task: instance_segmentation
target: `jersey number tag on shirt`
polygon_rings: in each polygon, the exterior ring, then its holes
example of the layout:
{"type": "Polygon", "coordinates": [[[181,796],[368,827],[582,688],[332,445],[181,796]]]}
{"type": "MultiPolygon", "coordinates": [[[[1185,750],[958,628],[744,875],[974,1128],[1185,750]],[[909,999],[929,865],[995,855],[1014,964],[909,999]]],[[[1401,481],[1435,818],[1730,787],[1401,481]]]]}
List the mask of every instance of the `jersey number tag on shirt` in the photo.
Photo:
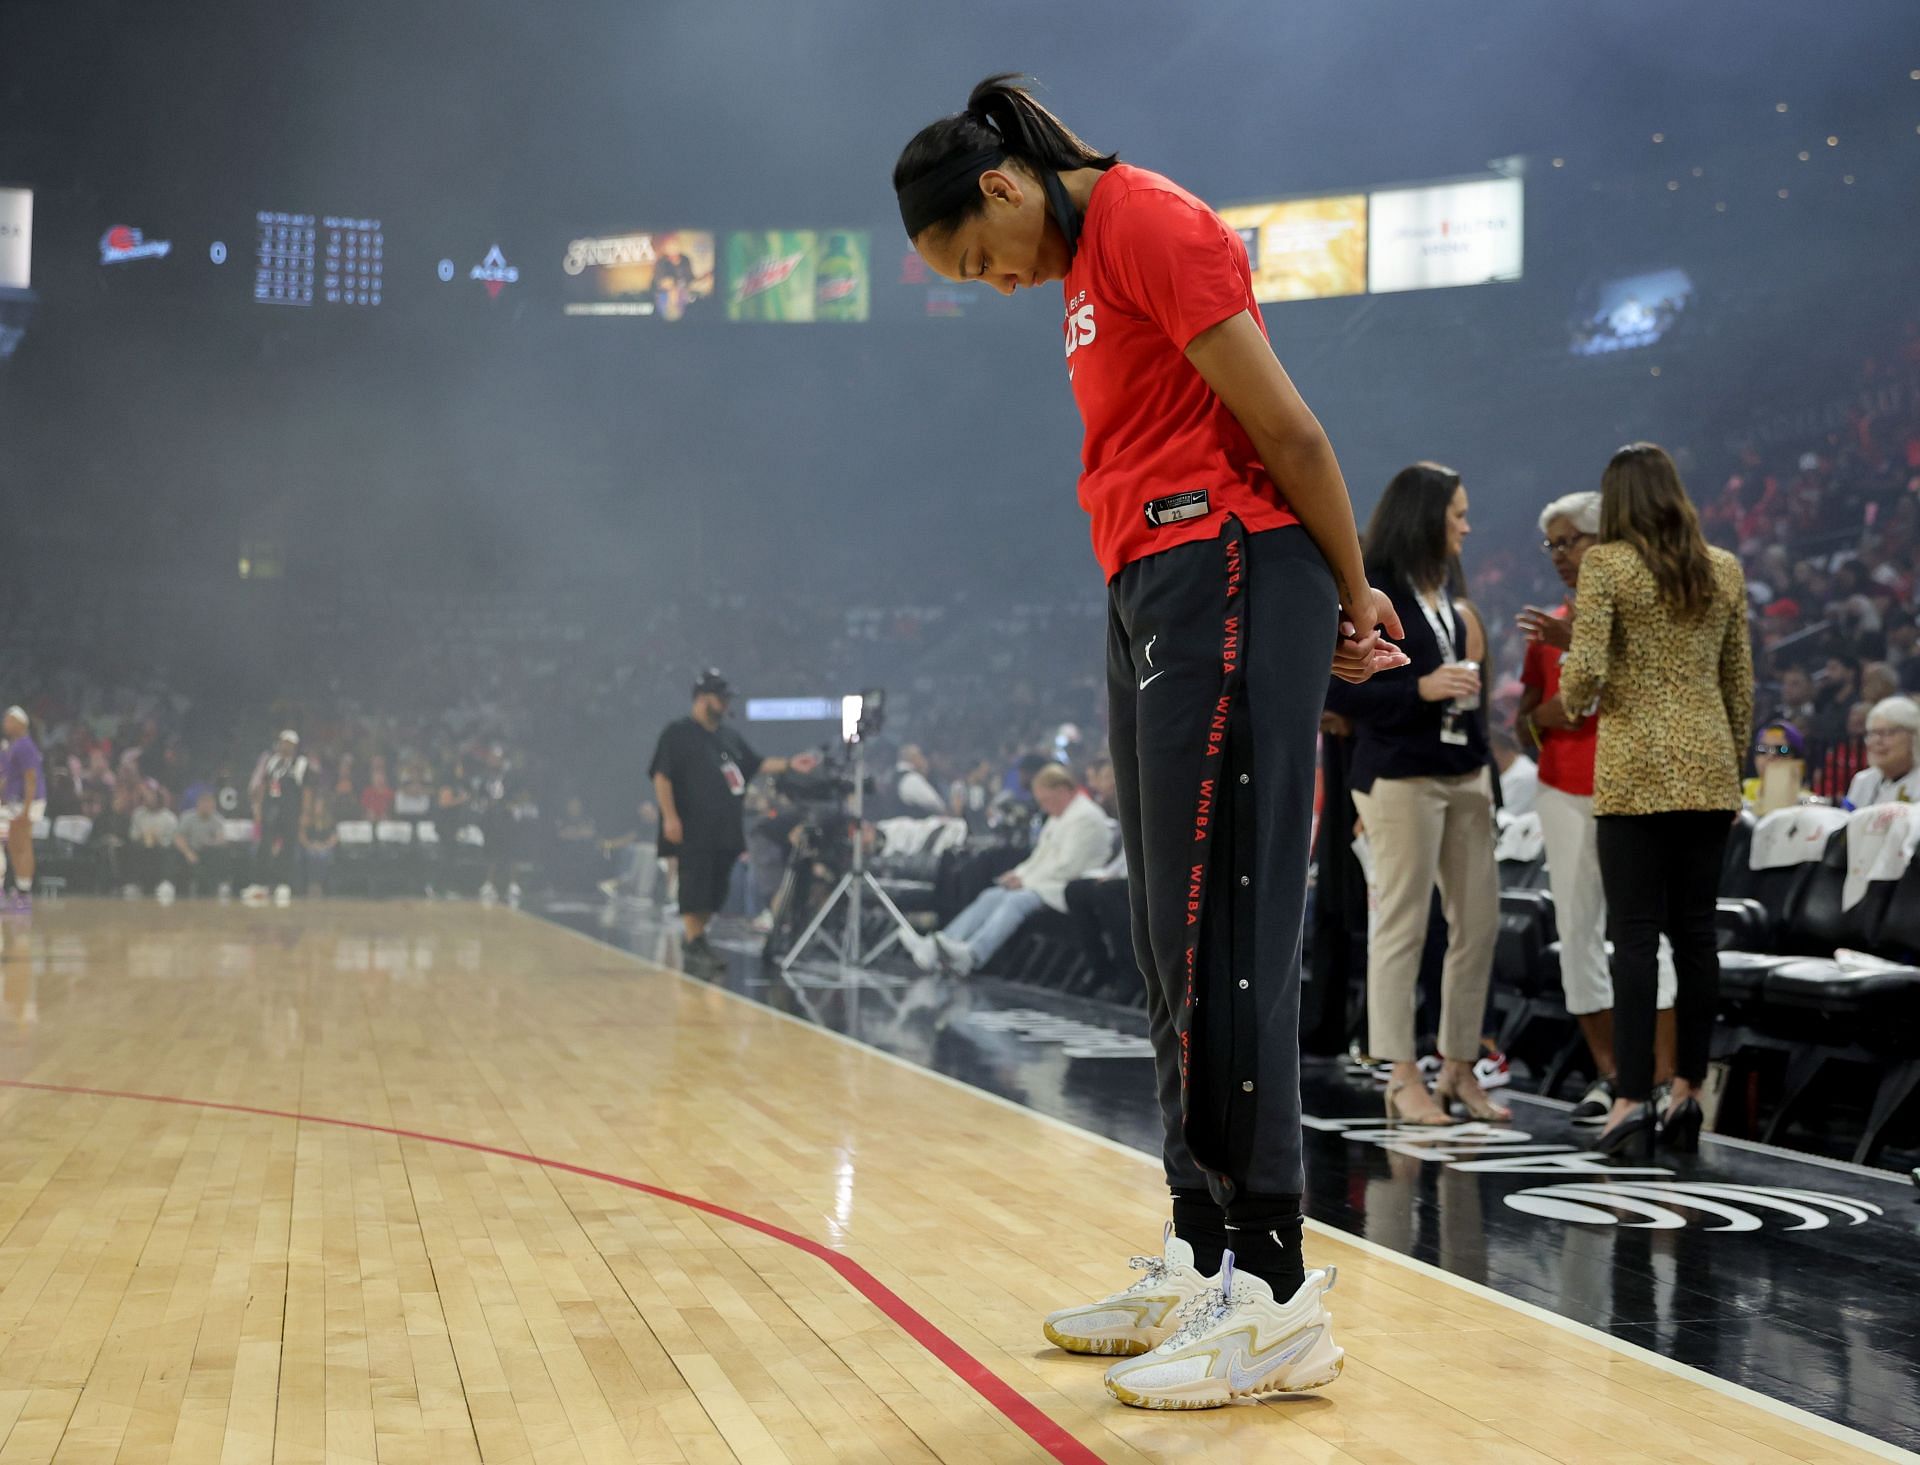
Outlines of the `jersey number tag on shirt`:
{"type": "Polygon", "coordinates": [[[1150,501],[1144,507],[1146,521],[1156,528],[1206,516],[1210,511],[1209,492],[1203,489],[1173,495],[1150,501]]]}

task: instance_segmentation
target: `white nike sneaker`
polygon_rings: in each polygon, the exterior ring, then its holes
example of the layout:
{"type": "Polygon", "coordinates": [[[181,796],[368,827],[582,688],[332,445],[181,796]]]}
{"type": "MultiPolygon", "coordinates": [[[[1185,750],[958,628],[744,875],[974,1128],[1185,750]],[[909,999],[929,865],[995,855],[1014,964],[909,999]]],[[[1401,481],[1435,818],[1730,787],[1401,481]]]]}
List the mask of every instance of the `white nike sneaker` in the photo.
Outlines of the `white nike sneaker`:
{"type": "Polygon", "coordinates": [[[1146,1274],[1126,1288],[1101,1301],[1052,1313],[1044,1320],[1044,1333],[1053,1344],[1070,1353],[1110,1356],[1144,1354],[1179,1327],[1178,1312],[1209,1289],[1210,1281],[1194,1268],[1192,1246],[1175,1235],[1170,1221],[1165,1228],[1162,1257],[1134,1256],[1128,1265],[1146,1274]]]}
{"type": "Polygon", "coordinates": [[[1284,1304],[1277,1302],[1268,1283],[1254,1276],[1236,1271],[1228,1251],[1219,1278],[1181,1311],[1182,1326],[1149,1352],[1110,1367],[1105,1377],[1106,1389],[1116,1399],[1131,1406],[1158,1409],[1201,1409],[1225,1406],[1234,1399],[1262,1394],[1307,1392],[1333,1382],[1342,1370],[1345,1352],[1332,1341],[1331,1317],[1322,1300],[1335,1281],[1335,1268],[1309,1271],[1300,1289],[1284,1304]]]}
{"type": "Polygon", "coordinates": [[[938,968],[938,951],[934,938],[928,934],[900,932],[901,945],[919,971],[931,973],[938,968]]]}

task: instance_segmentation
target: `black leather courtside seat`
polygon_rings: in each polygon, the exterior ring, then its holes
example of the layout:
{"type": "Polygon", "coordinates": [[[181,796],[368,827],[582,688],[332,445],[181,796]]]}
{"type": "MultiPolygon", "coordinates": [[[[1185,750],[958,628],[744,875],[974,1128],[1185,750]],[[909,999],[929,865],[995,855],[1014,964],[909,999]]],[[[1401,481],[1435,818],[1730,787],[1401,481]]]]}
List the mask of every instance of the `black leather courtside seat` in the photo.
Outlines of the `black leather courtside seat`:
{"type": "Polygon", "coordinates": [[[1862,899],[1849,909],[1842,907],[1848,864],[1848,833],[1843,827],[1830,837],[1822,860],[1808,867],[1789,899],[1780,936],[1781,948],[1817,956],[1827,956],[1839,949],[1871,950],[1894,889],[1894,881],[1870,882],[1862,899]]]}
{"type": "Polygon", "coordinates": [[[1770,1142],[1782,1136],[1819,1075],[1839,1063],[1866,1067],[1874,1079],[1874,1099],[1854,1151],[1855,1163],[1871,1164],[1883,1148],[1890,1125],[1920,1089],[1920,967],[1890,964],[1864,964],[1814,959],[1785,962],[1763,975],[1764,1024],[1777,1033],[1795,1036],[1799,1046],[1790,1063],[1786,1093],[1764,1136],[1770,1142]]]}

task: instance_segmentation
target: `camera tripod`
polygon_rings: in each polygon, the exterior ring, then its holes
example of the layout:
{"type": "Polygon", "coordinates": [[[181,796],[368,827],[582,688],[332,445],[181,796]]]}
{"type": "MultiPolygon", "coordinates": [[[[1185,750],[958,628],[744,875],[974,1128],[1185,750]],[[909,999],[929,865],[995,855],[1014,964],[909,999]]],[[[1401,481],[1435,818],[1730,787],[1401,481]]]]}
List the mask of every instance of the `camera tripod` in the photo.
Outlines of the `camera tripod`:
{"type": "Polygon", "coordinates": [[[867,870],[864,839],[865,741],[853,742],[853,827],[849,867],[791,947],[777,963],[783,974],[789,971],[815,941],[825,944],[845,967],[861,967],[907,935],[918,934],[876,878],[867,870]],[[869,892],[891,919],[893,928],[869,950],[863,950],[863,899],[869,892]],[[845,911],[844,937],[837,941],[825,929],[830,916],[844,903],[845,911]]]}

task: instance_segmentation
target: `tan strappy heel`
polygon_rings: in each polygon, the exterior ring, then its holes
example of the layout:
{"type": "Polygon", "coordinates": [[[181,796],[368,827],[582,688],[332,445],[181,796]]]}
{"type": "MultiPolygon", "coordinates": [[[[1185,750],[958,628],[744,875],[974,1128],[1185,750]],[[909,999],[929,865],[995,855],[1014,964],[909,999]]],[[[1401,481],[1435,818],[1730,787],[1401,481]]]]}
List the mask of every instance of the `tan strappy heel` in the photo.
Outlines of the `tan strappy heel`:
{"type": "Polygon", "coordinates": [[[1472,1120],[1485,1123],[1508,1123],[1513,1118],[1510,1111],[1494,1104],[1482,1090],[1469,1095],[1460,1092],[1443,1076],[1436,1082],[1433,1093],[1435,1099],[1447,1112],[1455,1102],[1461,1106],[1472,1120]]]}
{"type": "Polygon", "coordinates": [[[1397,1096],[1405,1089],[1417,1086],[1412,1081],[1404,1080],[1398,1083],[1390,1082],[1385,1092],[1385,1110],[1388,1120],[1416,1126],[1437,1127],[1453,1124],[1452,1120],[1442,1109],[1439,1113],[1418,1115],[1401,1112],[1397,1096]]]}

